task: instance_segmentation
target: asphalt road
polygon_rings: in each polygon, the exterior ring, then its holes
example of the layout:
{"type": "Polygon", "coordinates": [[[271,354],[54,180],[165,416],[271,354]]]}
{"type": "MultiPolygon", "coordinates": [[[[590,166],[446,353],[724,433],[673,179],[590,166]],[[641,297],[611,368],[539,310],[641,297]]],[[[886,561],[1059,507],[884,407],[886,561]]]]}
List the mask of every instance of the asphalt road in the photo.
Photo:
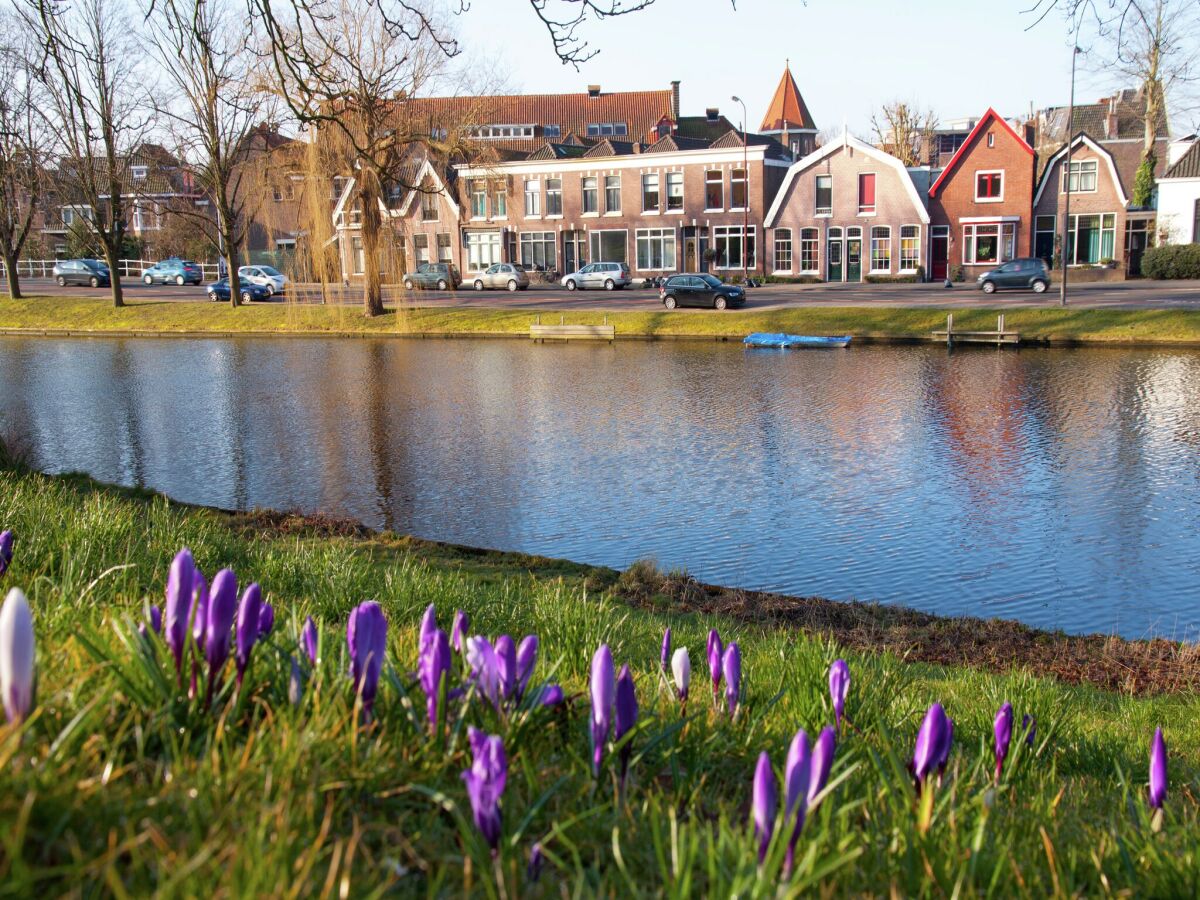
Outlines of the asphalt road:
{"type": "MultiPolygon", "coordinates": [[[[947,289],[937,284],[900,284],[896,285],[770,285],[750,290],[747,308],[761,310],[802,306],[877,306],[881,307],[976,306],[1048,307],[1058,305],[1057,286],[1041,296],[1028,292],[1005,292],[988,296],[966,283],[947,289]]],[[[385,288],[385,301],[390,304],[407,303],[415,306],[625,311],[659,310],[658,290],[635,288],[614,292],[569,292],[562,288],[539,287],[515,293],[500,291],[476,292],[471,290],[406,292],[399,286],[385,288]]],[[[1075,307],[1200,308],[1200,281],[1176,282],[1131,281],[1127,282],[1070,285],[1069,302],[1075,307]]],[[[207,301],[203,287],[150,286],[134,281],[123,284],[129,300],[207,301]]],[[[109,297],[108,288],[59,287],[49,279],[22,279],[23,290],[30,295],[109,297]]],[[[292,285],[287,299],[294,302],[322,302],[318,285],[292,285]]],[[[356,303],[361,301],[361,288],[336,285],[329,289],[331,302],[356,303]]]]}

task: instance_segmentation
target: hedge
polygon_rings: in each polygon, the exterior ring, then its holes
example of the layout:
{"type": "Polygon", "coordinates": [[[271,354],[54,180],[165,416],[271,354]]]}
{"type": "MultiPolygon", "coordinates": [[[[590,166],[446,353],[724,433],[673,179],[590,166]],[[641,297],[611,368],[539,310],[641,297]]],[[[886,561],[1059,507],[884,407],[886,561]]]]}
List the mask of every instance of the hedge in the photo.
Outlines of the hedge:
{"type": "Polygon", "coordinates": [[[1143,257],[1141,267],[1143,275],[1155,279],[1200,279],[1200,244],[1191,244],[1167,245],[1147,249],[1143,257]]]}

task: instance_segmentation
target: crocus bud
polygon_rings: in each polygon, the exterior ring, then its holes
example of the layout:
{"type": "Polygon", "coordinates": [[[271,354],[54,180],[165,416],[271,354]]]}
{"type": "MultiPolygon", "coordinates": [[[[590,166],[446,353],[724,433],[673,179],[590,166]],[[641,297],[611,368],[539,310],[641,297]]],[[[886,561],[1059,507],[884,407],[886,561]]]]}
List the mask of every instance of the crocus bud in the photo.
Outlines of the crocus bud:
{"type": "Polygon", "coordinates": [[[809,785],[807,791],[807,809],[812,810],[815,806],[816,798],[825,787],[829,776],[836,747],[836,735],[833,727],[827,726],[821,732],[814,744],[811,759],[809,785]]]}
{"type": "Polygon", "coordinates": [[[600,646],[594,655],[591,666],[590,688],[591,700],[591,737],[594,775],[598,778],[603,757],[604,747],[609,735],[615,696],[614,666],[610,648],[606,644],[600,646]]]}
{"type": "Polygon", "coordinates": [[[197,569],[194,574],[193,589],[193,600],[191,616],[192,624],[192,637],[198,648],[203,651],[207,627],[207,613],[209,601],[209,592],[207,583],[201,572],[197,569]]]}
{"type": "Polygon", "coordinates": [[[509,699],[514,695],[517,684],[517,671],[516,648],[512,639],[509,635],[505,634],[498,637],[494,647],[499,667],[500,691],[505,700],[509,699]]]}
{"type": "Polygon", "coordinates": [[[998,711],[994,720],[994,754],[995,764],[994,777],[998,781],[1001,775],[1003,766],[1009,751],[1012,735],[1014,720],[1014,712],[1010,703],[1005,702],[998,711]]]}
{"type": "Polygon", "coordinates": [[[304,676],[299,664],[295,658],[291,656],[290,660],[291,670],[288,685],[288,699],[292,706],[299,706],[303,698],[304,676]]]}
{"type": "Polygon", "coordinates": [[[224,665],[229,655],[230,635],[237,609],[237,580],[231,569],[223,569],[214,576],[209,595],[205,636],[205,654],[209,667],[210,682],[209,689],[210,695],[213,688],[213,681],[224,665]]]}
{"type": "Polygon", "coordinates": [[[0,533],[0,576],[3,576],[11,564],[13,557],[13,553],[14,535],[12,531],[6,529],[0,533]]]}
{"type": "Polygon", "coordinates": [[[711,629],[708,635],[706,645],[706,653],[715,703],[723,672],[723,660],[724,648],[720,637],[716,629],[711,629]]]}
{"type": "Polygon", "coordinates": [[[486,638],[479,636],[467,638],[466,660],[471,670],[471,678],[476,684],[481,692],[494,706],[498,707],[501,699],[500,692],[500,663],[494,648],[486,638]]]}
{"type": "Polygon", "coordinates": [[[159,605],[152,605],[149,610],[149,621],[150,629],[156,634],[161,634],[162,628],[162,613],[159,605]]]}
{"type": "Polygon", "coordinates": [[[364,713],[369,716],[372,710],[386,651],[387,621],[379,604],[373,600],[361,604],[352,611],[347,626],[347,640],[350,654],[352,683],[356,694],[361,696],[364,713]]]}
{"type": "Polygon", "coordinates": [[[670,676],[671,646],[672,633],[669,626],[664,631],[662,641],[660,655],[660,668],[664,676],[670,676]]]}
{"type": "Polygon", "coordinates": [[[940,703],[934,703],[927,712],[919,731],[912,763],[913,774],[919,786],[924,785],[931,774],[942,765],[944,756],[948,756],[951,737],[951,725],[940,703]]]}
{"type": "Polygon", "coordinates": [[[421,647],[437,628],[435,609],[434,604],[430,604],[425,611],[422,617],[420,625],[418,647],[421,647]]]}
{"type": "Polygon", "coordinates": [[[802,729],[797,731],[789,747],[785,768],[784,782],[785,800],[785,829],[790,829],[787,859],[787,869],[791,869],[795,845],[804,824],[807,802],[807,796],[810,784],[811,756],[808,737],[805,731],[802,729]]]}
{"type": "Polygon", "coordinates": [[[540,842],[533,844],[530,850],[529,861],[527,867],[527,880],[533,883],[537,882],[544,867],[544,856],[540,842]]]}
{"type": "Polygon", "coordinates": [[[691,673],[690,658],[686,647],[677,648],[672,657],[671,666],[679,700],[686,702],[690,683],[691,673]]]}
{"type": "Polygon", "coordinates": [[[311,665],[315,666],[318,658],[318,630],[312,616],[308,616],[302,629],[301,638],[304,651],[311,665]]]}
{"type": "Polygon", "coordinates": [[[1168,784],[1167,771],[1167,751],[1161,728],[1156,728],[1151,747],[1149,775],[1149,805],[1154,809],[1160,809],[1166,797],[1168,784]]]}
{"type": "Polygon", "coordinates": [[[436,731],[438,720],[438,706],[439,694],[443,680],[449,674],[451,663],[451,651],[447,634],[436,628],[423,639],[418,666],[418,679],[427,699],[427,716],[431,732],[436,731]]]}
{"type": "Polygon", "coordinates": [[[195,568],[193,557],[189,550],[185,548],[176,554],[170,567],[166,591],[164,615],[165,640],[173,655],[178,673],[182,672],[183,655],[185,650],[189,617],[193,595],[195,568]]]}
{"type": "Polygon", "coordinates": [[[759,756],[753,781],[752,802],[752,817],[755,835],[759,842],[759,850],[758,854],[760,864],[765,859],[774,827],[776,811],[776,790],[775,779],[768,754],[764,751],[759,756]]]}
{"type": "Polygon", "coordinates": [[[735,715],[741,698],[741,688],[742,670],[740,648],[735,641],[729,644],[724,653],[723,670],[726,684],[725,693],[729,712],[731,716],[735,715]]]}
{"type": "Polygon", "coordinates": [[[25,594],[19,588],[11,588],[0,610],[0,693],[7,720],[11,723],[23,722],[33,710],[35,689],[35,639],[32,616],[25,594]]]}
{"type": "Polygon", "coordinates": [[[539,642],[537,635],[526,635],[519,643],[516,653],[516,664],[517,678],[516,695],[519,700],[524,695],[538,656],[539,642]]]}
{"type": "Polygon", "coordinates": [[[269,603],[263,603],[259,613],[258,630],[258,636],[260,639],[269,635],[273,630],[275,618],[273,606],[269,603]]]}
{"type": "Polygon", "coordinates": [[[463,610],[459,609],[455,613],[453,620],[450,638],[451,644],[454,650],[461,654],[465,651],[464,642],[468,636],[469,624],[469,618],[463,610]]]}
{"type": "Polygon", "coordinates": [[[1027,714],[1023,714],[1021,730],[1025,735],[1026,744],[1031,748],[1034,747],[1036,731],[1036,718],[1027,714]]]}
{"type": "Polygon", "coordinates": [[[256,583],[251,583],[244,592],[238,608],[236,627],[236,664],[238,685],[242,683],[245,671],[248,666],[252,649],[259,636],[260,618],[262,607],[262,594],[260,586],[256,583]]]}
{"type": "Polygon", "coordinates": [[[468,727],[468,738],[473,754],[473,761],[470,768],[461,774],[466,786],[475,824],[493,851],[499,844],[502,822],[499,804],[505,787],[507,774],[507,763],[502,739],[498,736],[487,735],[472,727],[468,727]]]}
{"type": "Polygon", "coordinates": [[[841,729],[841,722],[844,711],[847,693],[850,682],[850,673],[847,663],[842,659],[836,659],[831,667],[829,674],[829,686],[834,709],[836,726],[839,733],[841,729]]]}
{"type": "MultiPolygon", "coordinates": [[[[633,678],[627,664],[622,667],[616,681],[614,742],[619,742],[636,724],[638,716],[638,706],[633,678]]],[[[632,748],[627,742],[620,750],[622,783],[624,781],[632,748]]]]}
{"type": "Polygon", "coordinates": [[[556,706],[564,701],[565,695],[561,686],[556,684],[551,684],[543,687],[538,698],[539,705],[546,707],[556,706]]]}

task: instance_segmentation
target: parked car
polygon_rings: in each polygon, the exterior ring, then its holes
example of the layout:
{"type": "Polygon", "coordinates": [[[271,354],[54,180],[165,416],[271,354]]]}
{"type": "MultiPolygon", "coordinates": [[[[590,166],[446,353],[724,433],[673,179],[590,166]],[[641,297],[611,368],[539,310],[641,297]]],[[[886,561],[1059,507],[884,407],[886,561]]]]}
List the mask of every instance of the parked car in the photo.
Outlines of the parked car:
{"type": "Polygon", "coordinates": [[[609,291],[627,287],[632,281],[629,267],[626,263],[600,262],[586,265],[575,272],[565,275],[561,280],[561,284],[569,290],[597,288],[602,288],[609,291]]]}
{"type": "MultiPolygon", "coordinates": [[[[239,291],[242,302],[261,301],[269,300],[274,295],[267,287],[247,281],[241,281],[239,285],[239,291]]],[[[230,287],[228,278],[223,278],[206,286],[206,291],[210,301],[228,301],[230,297],[230,287]]]]}
{"type": "Polygon", "coordinates": [[[110,271],[104,262],[93,259],[78,259],[74,260],[62,260],[56,263],[52,270],[52,275],[59,286],[74,285],[88,285],[92,287],[108,286],[110,282],[110,271]]]}
{"type": "Polygon", "coordinates": [[[177,285],[192,284],[198,285],[202,283],[203,277],[202,268],[194,262],[177,258],[170,258],[158,262],[143,272],[142,279],[145,284],[150,285],[157,283],[162,284],[173,283],[177,285]]]}
{"type": "Polygon", "coordinates": [[[287,277],[269,265],[250,265],[238,267],[239,281],[251,283],[262,286],[268,289],[268,296],[278,293],[284,293],[287,285],[287,277]]]}
{"type": "Polygon", "coordinates": [[[456,268],[452,264],[446,263],[420,263],[415,272],[405,274],[403,280],[404,287],[410,291],[416,288],[435,288],[439,290],[457,289],[460,283],[459,275],[456,268]]]}
{"type": "Polygon", "coordinates": [[[745,302],[745,291],[742,287],[726,284],[711,274],[705,273],[689,273],[669,277],[660,289],[659,296],[664,306],[669,310],[681,306],[699,306],[722,310],[730,306],[742,306],[745,302]]]}
{"type": "Polygon", "coordinates": [[[503,288],[510,291],[523,290],[529,288],[530,280],[528,274],[521,265],[505,263],[497,263],[475,277],[472,285],[476,291],[481,291],[487,288],[503,288]]]}
{"type": "Polygon", "coordinates": [[[1003,264],[980,275],[977,280],[977,284],[980,289],[989,294],[1001,289],[1026,289],[1040,294],[1048,288],[1050,281],[1049,271],[1044,260],[1033,258],[1019,258],[1003,264]]]}

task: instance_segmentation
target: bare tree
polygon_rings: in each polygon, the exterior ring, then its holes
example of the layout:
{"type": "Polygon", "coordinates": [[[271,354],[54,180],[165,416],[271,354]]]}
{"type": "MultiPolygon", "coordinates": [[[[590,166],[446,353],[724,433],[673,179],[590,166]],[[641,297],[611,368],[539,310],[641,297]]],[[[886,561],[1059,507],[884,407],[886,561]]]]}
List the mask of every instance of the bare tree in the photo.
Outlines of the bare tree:
{"type": "Polygon", "coordinates": [[[69,5],[50,0],[22,0],[19,13],[39,44],[38,79],[46,99],[42,112],[54,137],[59,166],[56,175],[71,194],[71,201],[84,212],[110,270],[113,304],[119,308],[124,304],[118,264],[127,229],[128,160],[130,151],[139,144],[149,119],[141,103],[146,81],[140,65],[142,51],[126,9],[118,0],[77,0],[69,5]]]}
{"type": "Polygon", "coordinates": [[[901,160],[905,166],[918,166],[928,161],[938,125],[938,119],[932,110],[921,111],[916,104],[900,100],[883,104],[878,113],[872,114],[871,122],[876,144],[879,148],[901,160]]]}

